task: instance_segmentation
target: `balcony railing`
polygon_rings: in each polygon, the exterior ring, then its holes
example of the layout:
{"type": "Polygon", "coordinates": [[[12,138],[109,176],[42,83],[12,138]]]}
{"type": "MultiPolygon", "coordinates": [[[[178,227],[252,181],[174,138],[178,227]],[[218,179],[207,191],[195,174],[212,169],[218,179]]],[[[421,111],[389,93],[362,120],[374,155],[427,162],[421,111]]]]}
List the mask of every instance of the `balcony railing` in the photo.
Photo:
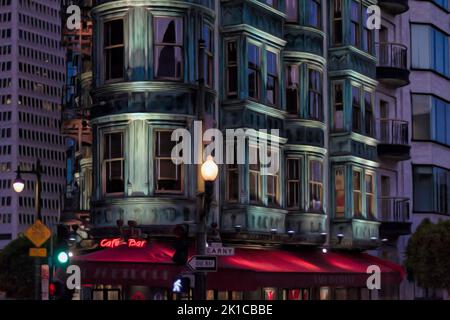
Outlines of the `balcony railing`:
{"type": "Polygon", "coordinates": [[[409,145],[409,125],[407,121],[390,119],[380,119],[380,141],[382,144],[403,145],[409,145]]]}
{"type": "Polygon", "coordinates": [[[391,43],[384,42],[376,44],[377,49],[378,67],[389,67],[401,69],[407,69],[407,47],[401,44],[395,43],[391,43]]]}
{"type": "Polygon", "coordinates": [[[378,200],[380,200],[380,205],[381,213],[380,217],[382,222],[393,222],[406,223],[410,222],[410,212],[409,214],[410,201],[408,198],[392,197],[382,197],[378,200]]]}

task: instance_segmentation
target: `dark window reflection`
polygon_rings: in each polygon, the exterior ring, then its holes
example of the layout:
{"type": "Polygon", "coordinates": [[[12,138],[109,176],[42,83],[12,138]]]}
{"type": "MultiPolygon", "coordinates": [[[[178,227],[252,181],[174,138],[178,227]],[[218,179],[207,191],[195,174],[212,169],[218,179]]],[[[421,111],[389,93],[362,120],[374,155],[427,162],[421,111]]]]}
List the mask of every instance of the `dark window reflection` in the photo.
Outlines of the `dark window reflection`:
{"type": "Polygon", "coordinates": [[[155,17],[154,28],[155,50],[155,74],[156,78],[165,79],[181,79],[182,75],[183,61],[183,35],[182,18],[176,17],[155,17]]]}

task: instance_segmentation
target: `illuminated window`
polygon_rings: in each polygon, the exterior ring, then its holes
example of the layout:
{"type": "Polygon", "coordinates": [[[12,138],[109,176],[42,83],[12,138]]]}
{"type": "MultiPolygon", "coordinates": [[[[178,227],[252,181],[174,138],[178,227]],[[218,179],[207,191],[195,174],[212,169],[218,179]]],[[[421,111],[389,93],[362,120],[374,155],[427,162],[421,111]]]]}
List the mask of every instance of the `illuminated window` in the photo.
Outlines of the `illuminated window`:
{"type": "Polygon", "coordinates": [[[175,141],[171,141],[171,137],[172,131],[156,131],[155,138],[155,191],[159,193],[181,193],[183,190],[183,164],[179,164],[177,165],[172,162],[171,153],[177,142],[175,141]]]}
{"type": "Polygon", "coordinates": [[[260,168],[259,149],[255,147],[249,146],[249,155],[250,159],[249,164],[249,184],[250,202],[257,203],[261,201],[261,179],[260,168]]]}
{"type": "Polygon", "coordinates": [[[105,80],[123,79],[124,75],[124,31],[123,20],[114,20],[105,22],[104,27],[104,50],[105,72],[105,80]]]}
{"type": "Polygon", "coordinates": [[[376,218],[375,207],[375,197],[374,192],[375,194],[374,182],[374,178],[373,174],[366,174],[365,178],[366,186],[366,213],[367,217],[372,218],[376,218]]]}
{"type": "MultiPolygon", "coordinates": [[[[266,182],[267,186],[266,190],[268,203],[270,205],[279,205],[279,168],[276,168],[274,163],[270,164],[273,170],[268,170],[266,177],[266,182]]],[[[275,160],[279,165],[279,154],[274,151],[269,151],[269,159],[274,162],[275,160]]]]}
{"type": "Polygon", "coordinates": [[[155,54],[154,52],[155,66],[155,78],[160,79],[178,80],[182,78],[183,59],[183,27],[182,25],[183,19],[179,17],[154,17],[154,40],[155,44],[154,46],[155,54]]]}
{"type": "Polygon", "coordinates": [[[115,132],[113,133],[108,133],[104,135],[103,146],[104,149],[102,165],[103,169],[104,192],[107,194],[122,193],[124,192],[124,141],[122,132],[115,132]]]}
{"type": "Polygon", "coordinates": [[[345,213],[345,181],[344,172],[345,172],[344,168],[336,168],[335,171],[335,188],[334,186],[335,192],[335,216],[338,218],[343,218],[345,213]]]}

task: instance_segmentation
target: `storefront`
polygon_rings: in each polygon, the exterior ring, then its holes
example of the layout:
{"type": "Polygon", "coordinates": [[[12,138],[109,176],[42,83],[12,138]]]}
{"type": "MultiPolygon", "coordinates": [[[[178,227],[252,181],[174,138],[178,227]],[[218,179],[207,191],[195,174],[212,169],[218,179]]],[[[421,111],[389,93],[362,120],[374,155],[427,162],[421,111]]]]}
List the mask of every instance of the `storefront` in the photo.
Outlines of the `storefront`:
{"type": "MultiPolygon", "coordinates": [[[[385,298],[395,299],[398,286],[403,277],[403,268],[397,265],[363,253],[353,252],[330,252],[324,253],[318,249],[296,251],[284,249],[235,248],[235,256],[218,256],[218,271],[208,273],[207,283],[208,291],[208,299],[228,300],[279,299],[302,300],[355,299],[375,299],[380,297],[371,290],[367,289],[367,280],[371,274],[367,274],[367,268],[374,265],[379,267],[381,272],[381,291],[388,292],[390,296],[385,298]]],[[[141,247],[122,246],[105,249],[74,258],[73,263],[81,267],[84,298],[99,299],[190,299],[190,294],[182,297],[172,293],[173,282],[182,274],[190,274],[188,266],[178,266],[173,264],[171,258],[174,252],[169,243],[153,242],[141,247]]]]}

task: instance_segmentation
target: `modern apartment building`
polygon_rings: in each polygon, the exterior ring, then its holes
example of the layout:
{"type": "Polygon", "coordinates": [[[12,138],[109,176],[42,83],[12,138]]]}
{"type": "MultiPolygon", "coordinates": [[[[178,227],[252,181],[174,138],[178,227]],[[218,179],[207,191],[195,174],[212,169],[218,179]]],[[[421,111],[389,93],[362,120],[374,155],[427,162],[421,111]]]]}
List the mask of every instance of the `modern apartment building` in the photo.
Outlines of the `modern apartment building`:
{"type": "Polygon", "coordinates": [[[17,194],[12,190],[11,181],[15,180],[17,167],[24,171],[31,170],[39,158],[44,171],[42,182],[42,206],[43,222],[50,226],[58,223],[61,205],[61,193],[64,187],[65,175],[65,151],[64,140],[60,133],[61,109],[61,98],[65,75],[65,59],[64,52],[60,45],[61,36],[60,15],[60,4],[58,0],[1,0],[0,5],[0,249],[34,222],[36,216],[34,187],[35,176],[25,174],[21,176],[26,180],[24,192],[17,194]]]}
{"type": "MultiPolygon", "coordinates": [[[[123,230],[129,228],[153,241],[172,242],[175,225],[187,225],[194,235],[198,184],[196,165],[173,164],[171,160],[171,132],[179,127],[194,132],[194,121],[202,119],[205,128],[234,129],[255,129],[253,139],[246,139],[242,149],[225,148],[224,154],[244,152],[246,163],[222,165],[215,187],[215,195],[208,221],[210,234],[219,231],[222,244],[235,247],[236,255],[233,263],[225,259],[216,277],[211,273],[209,298],[350,299],[414,298],[415,292],[408,281],[384,283],[380,292],[369,292],[354,275],[366,272],[350,267],[358,265],[353,254],[368,262],[361,252],[368,250],[382,258],[401,264],[409,235],[424,217],[445,218],[448,213],[448,130],[448,61],[449,15],[447,1],[272,0],[110,1],[71,1],[84,4],[92,19],[94,28],[83,26],[79,39],[92,33],[92,56],[87,52],[81,59],[88,61],[77,73],[74,100],[66,101],[66,133],[74,139],[70,181],[76,181],[75,206],[68,211],[68,224],[76,223],[91,230],[90,237],[96,241],[123,236],[123,230]],[[259,129],[278,129],[279,148],[268,152],[279,159],[280,170],[273,174],[261,175],[261,165],[249,162],[258,147],[253,140],[268,136],[259,129]],[[299,262],[289,275],[291,281],[274,283],[263,277],[252,287],[247,273],[228,275],[229,269],[267,273],[289,269],[293,265],[283,265],[283,258],[295,263],[298,256],[286,256],[285,248],[309,262],[306,272],[312,282],[295,277],[295,272],[306,266],[299,262]],[[375,4],[382,8],[381,30],[367,28],[368,7],[375,4]],[[333,272],[348,276],[347,280],[329,275],[333,272]],[[200,50],[200,40],[204,40],[205,48],[200,50]],[[199,80],[204,80],[205,88],[199,87],[199,80]]],[[[127,248],[109,253],[107,249],[79,257],[90,273],[83,278],[100,291],[110,290],[112,296],[133,297],[139,289],[146,298],[169,295],[163,275],[159,276],[158,265],[162,260],[147,258],[167,256],[168,247],[154,245],[141,255],[133,251],[135,262],[125,259],[127,248]],[[152,281],[135,266],[145,262],[154,270],[152,281]],[[140,290],[134,275],[131,280],[124,274],[139,274],[140,290]],[[108,268],[94,262],[108,261],[108,268]]]]}

